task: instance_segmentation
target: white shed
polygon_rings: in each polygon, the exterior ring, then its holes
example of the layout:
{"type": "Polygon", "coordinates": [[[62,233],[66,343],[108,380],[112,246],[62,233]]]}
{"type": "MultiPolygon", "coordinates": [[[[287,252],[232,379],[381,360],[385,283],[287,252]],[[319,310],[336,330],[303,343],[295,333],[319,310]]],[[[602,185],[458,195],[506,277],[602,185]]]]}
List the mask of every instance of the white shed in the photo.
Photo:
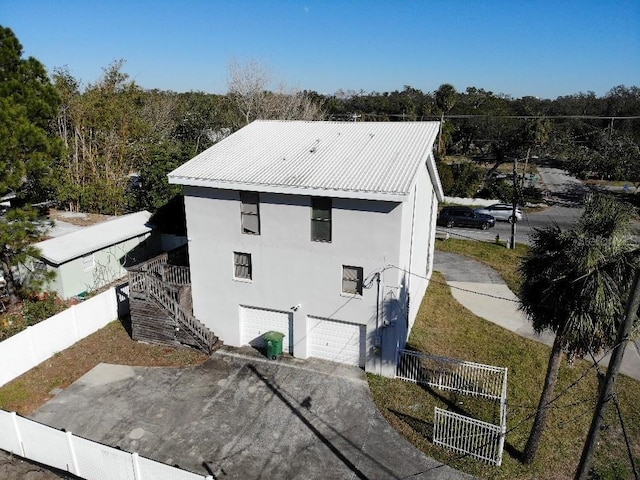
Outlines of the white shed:
{"type": "Polygon", "coordinates": [[[127,275],[124,266],[136,263],[147,255],[150,247],[148,240],[153,229],[149,222],[151,214],[145,210],[109,220],[65,235],[40,242],[34,245],[40,252],[40,260],[48,269],[56,272],[56,277],[48,286],[64,299],[97,289],[127,275]]]}

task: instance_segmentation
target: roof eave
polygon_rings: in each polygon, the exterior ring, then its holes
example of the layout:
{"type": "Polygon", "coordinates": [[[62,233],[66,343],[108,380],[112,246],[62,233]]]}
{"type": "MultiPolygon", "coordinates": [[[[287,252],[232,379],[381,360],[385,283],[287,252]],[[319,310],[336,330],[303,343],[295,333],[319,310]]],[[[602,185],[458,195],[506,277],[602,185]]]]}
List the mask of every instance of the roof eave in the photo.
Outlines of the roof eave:
{"type": "Polygon", "coordinates": [[[181,177],[173,176],[169,176],[169,183],[186,186],[214,188],[226,190],[257,191],[255,192],[275,193],[295,195],[302,195],[337,198],[346,198],[370,200],[395,202],[400,203],[409,199],[409,192],[379,192],[355,190],[346,190],[304,187],[244,183],[181,177]]]}

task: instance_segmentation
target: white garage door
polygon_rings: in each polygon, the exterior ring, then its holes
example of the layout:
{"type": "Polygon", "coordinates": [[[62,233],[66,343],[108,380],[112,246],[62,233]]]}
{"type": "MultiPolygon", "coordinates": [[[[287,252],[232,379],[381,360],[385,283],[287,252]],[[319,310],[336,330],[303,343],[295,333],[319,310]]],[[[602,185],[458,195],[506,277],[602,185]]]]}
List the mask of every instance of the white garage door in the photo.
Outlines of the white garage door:
{"type": "Polygon", "coordinates": [[[277,331],[285,334],[283,341],[283,351],[287,353],[293,353],[293,319],[291,313],[258,308],[246,307],[241,306],[241,313],[242,343],[257,347],[264,347],[264,342],[261,335],[269,331],[277,331]]]}
{"type": "Polygon", "coordinates": [[[314,317],[307,317],[307,328],[309,356],[315,357],[356,366],[364,367],[366,343],[365,336],[367,328],[363,325],[314,317]]]}

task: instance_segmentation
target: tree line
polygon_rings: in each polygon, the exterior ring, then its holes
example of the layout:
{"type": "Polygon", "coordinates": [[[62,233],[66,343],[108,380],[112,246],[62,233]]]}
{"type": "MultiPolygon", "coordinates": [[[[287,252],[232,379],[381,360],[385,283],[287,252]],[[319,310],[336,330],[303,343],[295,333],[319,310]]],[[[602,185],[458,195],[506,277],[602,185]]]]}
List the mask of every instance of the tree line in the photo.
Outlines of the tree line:
{"type": "Polygon", "coordinates": [[[624,118],[640,115],[640,87],[617,86],[600,98],[591,91],[550,100],[531,97],[515,98],[471,86],[461,93],[446,83],[433,93],[406,86],[400,91],[373,93],[339,91],[332,95],[290,89],[282,84],[272,89],[272,75],[259,62],[231,63],[228,74],[228,92],[224,95],[199,92],[179,92],[141,89],[126,73],[124,60],[106,66],[100,79],[85,85],[66,68],[54,69],[50,78],[41,64],[33,58],[22,59],[22,47],[10,29],[3,29],[0,43],[4,74],[15,69],[0,91],[5,128],[13,122],[16,134],[3,136],[0,154],[4,158],[0,192],[14,191],[27,202],[54,201],[62,208],[75,211],[117,214],[143,209],[156,210],[178,192],[165,181],[168,172],[256,118],[361,121],[402,121],[443,120],[438,152],[470,156],[492,156],[499,161],[528,154],[555,158],[565,163],[567,169],[580,176],[631,180],[640,179],[640,118],[624,118]],[[18,117],[8,117],[9,112],[27,111],[27,120],[18,128],[18,117]]]}
{"type": "MultiPolygon", "coordinates": [[[[101,79],[83,88],[68,70],[56,70],[51,78],[61,100],[55,123],[55,135],[62,141],[63,151],[56,163],[55,197],[66,209],[115,214],[144,208],[155,211],[178,191],[166,183],[166,173],[254,119],[320,119],[350,121],[399,121],[444,120],[438,152],[474,157],[491,156],[499,162],[531,155],[556,159],[577,176],[640,182],[640,118],[630,119],[625,117],[640,116],[640,88],[617,86],[601,98],[590,92],[547,100],[530,97],[515,98],[471,87],[464,92],[448,91],[449,97],[443,100],[438,94],[449,86],[427,93],[411,87],[396,92],[322,95],[312,91],[269,90],[269,79],[258,64],[230,67],[229,93],[222,95],[194,92],[181,93],[142,89],[124,73],[124,61],[107,66],[101,79]],[[132,182],[132,175],[141,182],[132,182]]],[[[445,181],[445,188],[455,188],[445,181]]]]}

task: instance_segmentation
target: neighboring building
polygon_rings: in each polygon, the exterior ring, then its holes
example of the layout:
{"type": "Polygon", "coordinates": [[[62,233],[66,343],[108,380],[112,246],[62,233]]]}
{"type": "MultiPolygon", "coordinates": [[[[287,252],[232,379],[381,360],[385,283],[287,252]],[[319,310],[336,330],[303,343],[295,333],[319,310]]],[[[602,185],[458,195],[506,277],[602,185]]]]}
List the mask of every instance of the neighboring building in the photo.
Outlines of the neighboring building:
{"type": "Polygon", "coordinates": [[[272,329],[285,333],[284,350],[299,358],[316,357],[359,366],[374,373],[393,375],[398,347],[404,347],[432,272],[437,204],[443,198],[432,150],[439,126],[438,122],[359,122],[256,121],[206,150],[168,175],[170,183],[184,185],[184,190],[194,315],[230,346],[261,345],[261,335],[272,329]]]}
{"type": "Polygon", "coordinates": [[[97,289],[127,275],[126,266],[135,264],[147,257],[154,249],[150,239],[152,228],[149,224],[150,212],[142,211],[106,221],[65,235],[40,242],[34,245],[41,252],[39,260],[48,269],[56,272],[56,278],[47,286],[64,299],[97,289]]]}

